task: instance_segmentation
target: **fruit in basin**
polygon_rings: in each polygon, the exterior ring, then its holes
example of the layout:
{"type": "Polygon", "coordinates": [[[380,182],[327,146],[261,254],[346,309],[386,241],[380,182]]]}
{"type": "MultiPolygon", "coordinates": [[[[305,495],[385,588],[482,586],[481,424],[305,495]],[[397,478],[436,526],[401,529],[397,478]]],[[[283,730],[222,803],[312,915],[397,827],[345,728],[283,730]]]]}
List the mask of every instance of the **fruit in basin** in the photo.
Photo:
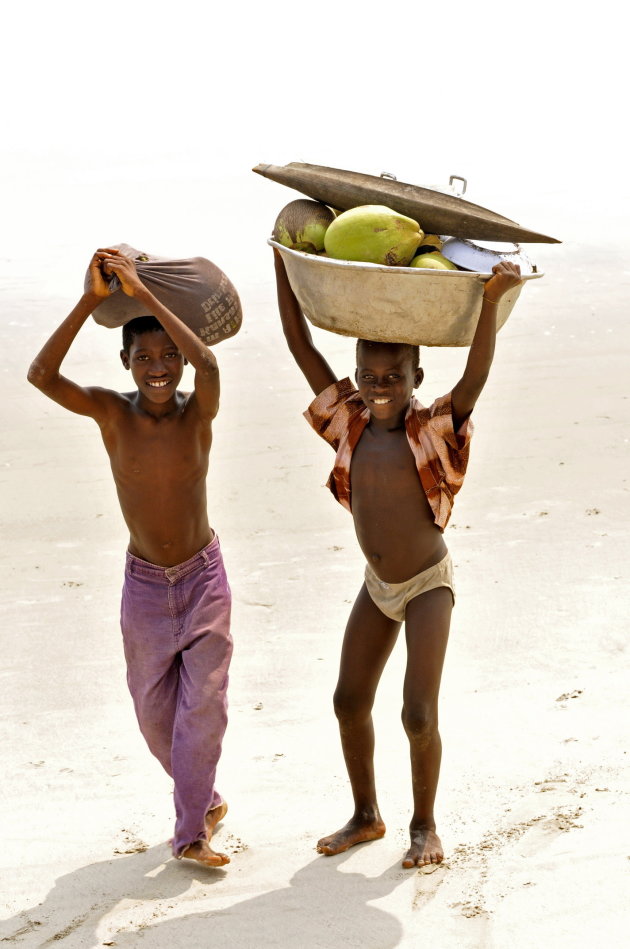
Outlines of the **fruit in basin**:
{"type": "Polygon", "coordinates": [[[457,266],[447,259],[437,250],[432,252],[424,253],[419,255],[412,260],[410,266],[423,269],[446,270],[458,270],[457,266]]]}
{"type": "Polygon", "coordinates": [[[298,199],[286,205],[279,214],[275,223],[272,236],[275,241],[291,249],[312,253],[318,253],[324,250],[324,237],[328,227],[335,217],[334,212],[324,204],[306,199],[298,199]]]}
{"type": "Polygon", "coordinates": [[[376,205],[365,205],[353,208],[340,214],[329,226],[325,236],[325,249],[330,257],[344,260],[368,262],[384,265],[399,266],[408,266],[421,243],[425,235],[416,221],[384,206],[376,205]]]}

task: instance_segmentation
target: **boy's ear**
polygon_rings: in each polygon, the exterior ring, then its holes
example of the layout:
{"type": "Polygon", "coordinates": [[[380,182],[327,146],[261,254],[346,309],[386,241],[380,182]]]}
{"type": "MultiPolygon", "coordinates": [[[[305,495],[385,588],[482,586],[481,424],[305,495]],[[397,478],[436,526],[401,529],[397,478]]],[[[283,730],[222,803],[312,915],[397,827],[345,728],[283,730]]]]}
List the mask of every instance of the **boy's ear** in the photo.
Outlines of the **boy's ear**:
{"type": "Polygon", "coordinates": [[[129,357],[128,356],[124,349],[121,349],[120,354],[121,361],[125,369],[128,370],[130,369],[129,357]]]}
{"type": "Polygon", "coordinates": [[[355,371],[354,376],[355,382],[357,385],[358,387],[358,368],[356,368],[355,371]]]}
{"type": "Polygon", "coordinates": [[[415,371],[414,380],[414,388],[418,388],[421,384],[424,378],[424,369],[421,367],[417,367],[419,368],[415,371]]]}
{"type": "Polygon", "coordinates": [[[188,360],[185,356],[184,359],[184,365],[188,365],[188,360]]]}

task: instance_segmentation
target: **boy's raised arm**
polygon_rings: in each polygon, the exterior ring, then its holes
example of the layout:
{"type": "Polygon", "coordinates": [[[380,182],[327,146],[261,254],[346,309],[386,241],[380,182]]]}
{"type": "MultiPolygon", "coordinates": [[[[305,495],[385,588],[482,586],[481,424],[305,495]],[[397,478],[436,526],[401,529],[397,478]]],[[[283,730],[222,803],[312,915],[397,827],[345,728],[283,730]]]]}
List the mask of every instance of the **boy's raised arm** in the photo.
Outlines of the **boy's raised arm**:
{"type": "Polygon", "coordinates": [[[337,377],[320,352],[314,346],[308,325],[290,285],[280,253],[274,247],[274,260],[277,284],[278,304],[284,334],[291,352],[298,365],[315,394],[318,395],[331,384],[337,381],[337,377]]]}
{"type": "Polygon", "coordinates": [[[147,308],[147,312],[154,315],[185,358],[195,368],[195,384],[194,399],[201,415],[210,419],[217,415],[219,404],[220,386],[218,364],[213,353],[182,320],[160,303],[147,287],[142,282],[137,273],[134,261],[115,250],[98,251],[106,273],[112,273],[117,275],[126,294],[142,302],[147,308]]]}
{"type": "Polygon", "coordinates": [[[59,371],[61,365],[79,331],[89,316],[102,300],[110,294],[100,269],[100,258],[98,252],[93,255],[89,269],[88,286],[76,306],[49,338],[33,361],[28,371],[28,380],[46,395],[70,411],[99,419],[105,412],[111,394],[106,390],[93,387],[83,387],[61,375],[59,371]]]}
{"type": "Polygon", "coordinates": [[[454,429],[458,430],[471,413],[488,377],[494,354],[496,338],[496,315],[497,305],[504,293],[521,283],[519,266],[510,262],[502,261],[493,267],[493,275],[484,287],[482,306],[475,333],[470,349],[464,373],[452,391],[452,409],[454,429]]]}

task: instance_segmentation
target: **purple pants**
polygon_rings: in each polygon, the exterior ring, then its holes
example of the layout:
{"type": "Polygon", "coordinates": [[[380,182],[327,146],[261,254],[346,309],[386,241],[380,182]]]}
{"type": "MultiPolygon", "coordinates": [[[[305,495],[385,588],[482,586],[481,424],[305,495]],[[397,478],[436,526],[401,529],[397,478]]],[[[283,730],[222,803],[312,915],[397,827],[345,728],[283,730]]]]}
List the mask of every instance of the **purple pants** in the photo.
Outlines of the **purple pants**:
{"type": "Polygon", "coordinates": [[[121,609],[121,624],[127,668],[127,679],[141,731],[151,751],[173,779],[176,816],[173,850],[175,856],[180,857],[189,844],[206,837],[205,817],[208,810],[217,806],[222,800],[215,788],[215,776],[227,720],[227,698],[228,672],[232,651],[230,628],[231,595],[225,572],[217,535],[211,543],[187,562],[166,569],[127,554],[121,609]]]}

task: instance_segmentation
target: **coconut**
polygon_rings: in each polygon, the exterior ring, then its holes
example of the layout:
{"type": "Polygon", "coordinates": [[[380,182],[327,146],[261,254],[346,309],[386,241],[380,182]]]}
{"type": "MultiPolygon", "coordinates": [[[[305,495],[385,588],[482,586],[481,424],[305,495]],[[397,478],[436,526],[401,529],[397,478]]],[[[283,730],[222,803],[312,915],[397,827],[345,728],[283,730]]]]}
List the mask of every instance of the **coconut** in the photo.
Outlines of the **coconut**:
{"type": "Polygon", "coordinates": [[[458,270],[457,266],[447,259],[437,250],[432,252],[424,253],[419,255],[412,260],[410,266],[417,268],[441,270],[458,270]]]}
{"type": "Polygon", "coordinates": [[[385,206],[373,205],[365,205],[350,209],[339,215],[331,224],[326,233],[325,240],[325,248],[330,257],[352,261],[362,261],[395,266],[407,266],[421,243],[424,235],[417,222],[385,206]]]}
{"type": "Polygon", "coordinates": [[[323,203],[305,199],[298,199],[286,205],[277,217],[272,234],[274,240],[286,247],[310,253],[318,253],[324,249],[324,236],[328,227],[335,217],[334,212],[323,203]]]}

